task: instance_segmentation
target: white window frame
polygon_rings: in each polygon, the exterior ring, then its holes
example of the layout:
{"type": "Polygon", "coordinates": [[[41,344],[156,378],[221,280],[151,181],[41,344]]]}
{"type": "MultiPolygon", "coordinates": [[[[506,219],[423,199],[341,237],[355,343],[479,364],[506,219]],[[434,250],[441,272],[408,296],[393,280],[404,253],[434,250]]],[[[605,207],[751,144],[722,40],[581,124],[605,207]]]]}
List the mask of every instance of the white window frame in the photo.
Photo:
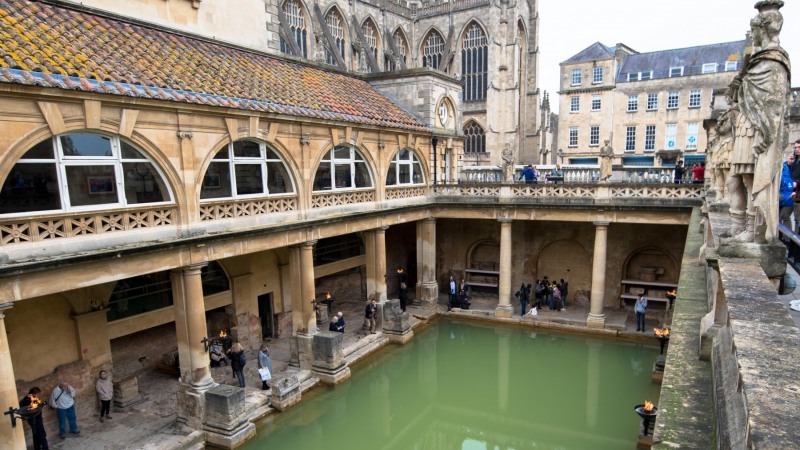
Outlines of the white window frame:
{"type": "Polygon", "coordinates": [[[626,129],[625,152],[632,153],[630,152],[635,152],[636,144],[636,126],[627,126],[626,129]]]}
{"type": "Polygon", "coordinates": [[[639,79],[643,81],[652,79],[653,72],[651,71],[646,71],[644,72],[640,72],[639,79]]]}
{"type": "Polygon", "coordinates": [[[395,169],[395,183],[391,184],[388,183],[388,169],[387,172],[387,186],[405,186],[425,184],[424,170],[422,167],[422,162],[411,148],[404,148],[397,151],[390,163],[390,169],[393,165],[395,169]],[[409,167],[410,178],[410,182],[401,182],[399,175],[403,166],[409,167]],[[403,151],[407,151],[409,155],[409,159],[402,159],[401,156],[403,151]],[[419,177],[420,182],[414,182],[415,175],[419,177]]]}
{"type": "Polygon", "coordinates": [[[716,63],[704,63],[702,66],[702,74],[706,74],[715,73],[717,72],[718,64],[716,63]]]}
{"type": "Polygon", "coordinates": [[[659,94],[657,93],[648,93],[647,96],[647,101],[646,110],[649,111],[654,111],[658,109],[658,98],[659,94]]]}
{"type": "Polygon", "coordinates": [[[698,146],[699,134],[699,128],[700,124],[697,122],[687,123],[686,134],[686,143],[685,150],[690,151],[697,150],[698,146]]]}
{"type": "Polygon", "coordinates": [[[582,74],[581,69],[572,69],[571,78],[571,85],[573,86],[577,86],[581,84],[582,80],[582,74]]]}
{"type": "Polygon", "coordinates": [[[571,97],[570,98],[570,111],[571,113],[575,113],[579,112],[580,106],[580,97],[578,96],[573,96],[571,97]]]}
{"type": "Polygon", "coordinates": [[[680,105],[680,92],[678,91],[671,91],[673,92],[668,92],[667,106],[667,110],[678,109],[680,105]],[[674,100],[674,105],[673,102],[673,98],[674,100]]]}
{"type": "Polygon", "coordinates": [[[629,82],[634,81],[638,81],[639,79],[639,73],[628,73],[627,76],[627,81],[629,82]]]}
{"type": "Polygon", "coordinates": [[[600,111],[602,106],[602,99],[601,95],[592,95],[591,100],[591,111],[600,111]]]}
{"type": "Polygon", "coordinates": [[[577,147],[578,145],[578,127],[571,127],[569,128],[568,139],[568,147],[577,147]]]}
{"type": "Polygon", "coordinates": [[[603,68],[602,66],[598,66],[593,68],[593,75],[592,84],[599,84],[603,82],[603,68]]]}
{"type": "Polygon", "coordinates": [[[590,125],[589,142],[589,146],[591,147],[595,146],[599,146],[600,136],[600,134],[599,129],[600,129],[599,125],[592,125],[591,127],[590,125]]]}
{"type": "Polygon", "coordinates": [[[677,123],[671,124],[665,124],[665,144],[664,149],[670,150],[677,149],[677,123]],[[671,140],[672,144],[669,144],[671,140]]]}
{"type": "Polygon", "coordinates": [[[678,66],[680,67],[670,67],[669,72],[669,77],[678,77],[683,76],[684,71],[684,67],[682,66],[678,66]],[[678,74],[674,74],[675,69],[676,70],[680,71],[679,72],[678,74]]]}
{"type": "Polygon", "coordinates": [[[228,144],[226,148],[228,153],[227,158],[216,158],[212,159],[211,163],[227,163],[229,176],[230,189],[231,195],[222,197],[211,197],[199,199],[201,203],[218,201],[222,199],[237,199],[284,195],[293,195],[297,192],[294,182],[291,178],[291,173],[286,163],[275,149],[267,147],[264,142],[252,139],[240,139],[228,144]],[[258,193],[237,194],[236,166],[259,165],[260,169],[262,184],[262,192],[258,193]],[[269,180],[267,167],[268,163],[280,163],[289,178],[286,182],[286,186],[287,192],[269,193],[269,180]],[[259,145],[260,155],[255,157],[236,156],[234,152],[235,143],[243,141],[253,143],[259,145]],[[273,153],[276,157],[268,157],[269,153],[273,153]]]}
{"type": "Polygon", "coordinates": [[[688,108],[699,108],[701,107],[702,91],[700,90],[692,90],[690,92],[688,108]]]}
{"type": "Polygon", "coordinates": [[[637,112],[638,110],[638,95],[630,95],[628,96],[627,107],[627,112],[637,112]]]}
{"type": "MultiPolygon", "coordinates": [[[[355,148],[349,145],[340,145],[335,146],[327,151],[323,156],[314,174],[314,181],[318,172],[323,164],[330,164],[330,189],[325,189],[313,190],[314,193],[337,192],[374,189],[375,181],[370,167],[365,157],[355,148]],[[342,165],[349,164],[350,170],[350,186],[346,187],[337,187],[335,182],[336,176],[335,168],[337,164],[342,165]],[[357,172],[356,165],[364,163],[369,177],[369,186],[357,187],[355,178],[357,172]],[[336,149],[345,148],[349,149],[349,157],[346,158],[336,157],[336,149]],[[330,154],[330,159],[324,159],[330,154]]],[[[314,182],[312,179],[312,190],[314,182]]]]}
{"type": "Polygon", "coordinates": [[[645,141],[644,152],[655,151],[656,129],[656,125],[650,124],[645,126],[645,141]]]}
{"type": "Polygon", "coordinates": [[[736,71],[738,67],[738,61],[726,61],[725,66],[725,70],[726,72],[731,71],[736,71]]]}

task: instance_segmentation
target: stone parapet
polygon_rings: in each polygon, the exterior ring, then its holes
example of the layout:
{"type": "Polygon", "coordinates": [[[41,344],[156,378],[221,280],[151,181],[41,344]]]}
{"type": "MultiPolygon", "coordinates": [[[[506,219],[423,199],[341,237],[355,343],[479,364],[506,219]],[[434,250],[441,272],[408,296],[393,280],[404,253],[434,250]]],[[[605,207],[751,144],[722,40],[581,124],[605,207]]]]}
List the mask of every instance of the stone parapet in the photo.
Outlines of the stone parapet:
{"type": "Polygon", "coordinates": [[[326,384],[337,384],[349,378],[350,376],[350,370],[344,358],[343,343],[343,334],[338,332],[327,331],[316,334],[313,338],[313,364],[312,369],[317,377],[326,384]]]}
{"type": "Polygon", "coordinates": [[[255,426],[246,420],[245,409],[245,393],[243,389],[227,385],[217,385],[205,391],[205,409],[204,426],[207,443],[215,447],[231,449],[239,446],[246,440],[255,435],[255,426]]]}
{"type": "Polygon", "coordinates": [[[408,313],[400,308],[400,303],[398,299],[389,300],[383,304],[383,334],[390,342],[404,344],[412,339],[414,334],[411,328],[410,318],[408,313]]]}

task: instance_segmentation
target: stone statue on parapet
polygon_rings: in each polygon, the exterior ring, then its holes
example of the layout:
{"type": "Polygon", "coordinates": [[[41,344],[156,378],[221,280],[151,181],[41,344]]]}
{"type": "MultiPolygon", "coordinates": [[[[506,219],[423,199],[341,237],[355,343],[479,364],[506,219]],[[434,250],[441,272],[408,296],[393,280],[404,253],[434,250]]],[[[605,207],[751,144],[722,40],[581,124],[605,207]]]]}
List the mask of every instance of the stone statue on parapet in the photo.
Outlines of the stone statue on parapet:
{"type": "Polygon", "coordinates": [[[733,240],[740,242],[771,243],[778,237],[778,191],[781,173],[782,154],[788,143],[788,107],[790,99],[790,66],[788,54],[779,44],[779,36],[783,23],[783,18],[779,10],[785,3],[781,0],[763,0],[754,5],[759,12],[751,21],[752,50],[750,55],[746,54],[742,70],[731,84],[732,107],[734,135],[731,163],[731,174],[728,190],[732,227],[730,231],[733,240]]]}
{"type": "Polygon", "coordinates": [[[514,182],[514,177],[515,167],[516,161],[513,152],[510,148],[510,144],[506,143],[504,149],[501,154],[503,160],[503,164],[504,182],[509,183],[514,182]]]}
{"type": "Polygon", "coordinates": [[[609,136],[610,139],[604,140],[604,146],[600,150],[601,165],[600,172],[600,182],[609,182],[612,177],[612,168],[614,156],[614,151],[610,143],[612,136],[609,136]]]}
{"type": "Polygon", "coordinates": [[[731,155],[733,144],[733,127],[732,118],[735,114],[729,107],[718,119],[715,128],[716,136],[709,146],[712,157],[711,162],[711,166],[713,178],[711,187],[716,193],[717,203],[727,203],[727,185],[731,164],[731,155]]]}

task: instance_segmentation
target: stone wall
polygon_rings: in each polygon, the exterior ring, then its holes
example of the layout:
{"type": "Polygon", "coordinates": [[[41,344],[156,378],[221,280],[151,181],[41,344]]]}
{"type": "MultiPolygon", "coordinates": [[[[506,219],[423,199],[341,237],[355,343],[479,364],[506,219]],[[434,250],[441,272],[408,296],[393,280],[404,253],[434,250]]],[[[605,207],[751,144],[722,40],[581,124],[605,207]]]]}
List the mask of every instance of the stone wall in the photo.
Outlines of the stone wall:
{"type": "Polygon", "coordinates": [[[141,371],[153,369],[162,363],[162,354],[177,350],[177,340],[175,323],[173,322],[130,335],[111,340],[113,363],[112,373],[115,379],[120,379],[135,375],[141,371]]]}

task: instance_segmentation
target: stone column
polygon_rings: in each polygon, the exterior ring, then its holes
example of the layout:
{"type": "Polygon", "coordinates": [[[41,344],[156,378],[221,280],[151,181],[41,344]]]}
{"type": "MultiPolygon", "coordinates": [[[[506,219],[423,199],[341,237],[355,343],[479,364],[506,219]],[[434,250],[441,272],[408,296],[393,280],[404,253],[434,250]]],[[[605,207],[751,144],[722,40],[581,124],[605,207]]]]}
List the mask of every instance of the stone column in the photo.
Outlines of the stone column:
{"type": "Polygon", "coordinates": [[[377,299],[377,281],[378,275],[375,261],[376,247],[375,230],[368,230],[361,233],[364,239],[365,249],[365,272],[366,278],[365,282],[366,288],[366,298],[368,300],[374,297],[377,299]]]}
{"type": "Polygon", "coordinates": [[[386,257],[385,234],[388,227],[381,227],[375,230],[375,267],[376,277],[375,281],[376,293],[376,301],[380,303],[387,301],[387,289],[386,282],[387,270],[386,257]]]}
{"type": "Polygon", "coordinates": [[[310,335],[315,334],[317,330],[316,323],[316,315],[311,301],[315,299],[316,294],[315,289],[315,284],[313,260],[313,246],[318,241],[314,240],[303,243],[300,248],[301,301],[303,308],[303,319],[302,324],[304,333],[310,335]]]}
{"type": "MultiPolygon", "coordinates": [[[[19,397],[17,392],[8,339],[4,322],[4,311],[13,307],[13,303],[4,303],[0,305],[0,408],[5,412],[9,406],[17,407],[19,402],[19,397]]],[[[23,450],[27,449],[22,421],[17,421],[17,426],[13,429],[10,424],[7,416],[2,416],[2,425],[0,425],[0,448],[12,450],[23,450]]]]}
{"type": "Polygon", "coordinates": [[[511,280],[512,236],[512,219],[502,218],[498,220],[501,224],[499,278],[499,301],[495,313],[495,317],[510,318],[513,314],[513,306],[510,304],[511,280]]]}
{"type": "Polygon", "coordinates": [[[312,302],[316,298],[313,262],[313,246],[318,241],[314,240],[303,243],[290,254],[290,268],[292,272],[292,281],[297,286],[293,291],[292,303],[293,307],[294,336],[290,341],[290,365],[305,370],[310,369],[313,361],[312,348],[312,336],[317,333],[316,316],[312,302]]]}
{"type": "Polygon", "coordinates": [[[590,312],[587,321],[587,327],[598,328],[603,328],[605,320],[603,311],[604,305],[605,288],[607,257],[607,240],[609,221],[595,221],[594,223],[596,230],[594,246],[591,291],[590,312]]]}
{"type": "Polygon", "coordinates": [[[417,298],[424,304],[429,307],[435,306],[438,302],[438,286],[436,278],[436,218],[427,218],[417,222],[417,241],[418,252],[417,256],[418,270],[417,298]]]}
{"type": "Polygon", "coordinates": [[[207,337],[207,327],[201,277],[201,270],[207,263],[201,263],[187,266],[172,271],[173,298],[174,302],[182,382],[189,383],[194,390],[203,391],[215,384],[210,374],[210,359],[202,340],[207,337]]]}

